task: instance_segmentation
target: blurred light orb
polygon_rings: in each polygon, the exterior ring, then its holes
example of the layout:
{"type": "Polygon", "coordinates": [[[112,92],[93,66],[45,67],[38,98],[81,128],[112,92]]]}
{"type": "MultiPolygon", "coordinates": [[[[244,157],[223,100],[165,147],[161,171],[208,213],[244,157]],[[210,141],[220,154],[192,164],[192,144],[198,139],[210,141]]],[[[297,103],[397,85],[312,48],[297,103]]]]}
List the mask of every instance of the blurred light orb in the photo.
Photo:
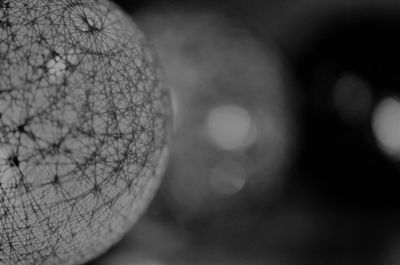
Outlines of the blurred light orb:
{"type": "Polygon", "coordinates": [[[376,138],[378,143],[384,152],[389,155],[400,159],[400,99],[392,97],[389,97],[382,100],[376,107],[373,114],[372,127],[376,138]]]}
{"type": "Polygon", "coordinates": [[[283,181],[282,172],[289,160],[294,134],[288,81],[281,57],[273,45],[266,45],[257,38],[243,25],[236,24],[233,19],[214,11],[186,8],[158,6],[146,9],[135,15],[139,24],[154,44],[176,101],[175,128],[171,151],[170,170],[161,194],[173,209],[188,215],[224,208],[218,203],[226,201],[222,195],[243,195],[241,199],[236,196],[231,196],[228,204],[225,209],[233,208],[247,198],[270,195],[283,181]],[[234,165],[226,161],[237,161],[234,165]]]}
{"type": "Polygon", "coordinates": [[[152,50],[138,28],[120,8],[106,0],[75,0],[63,1],[21,0],[17,1],[3,0],[0,4],[0,220],[0,264],[16,265],[43,264],[75,265],[82,264],[104,252],[120,239],[136,221],[148,205],[158,186],[165,167],[168,150],[167,143],[170,126],[170,104],[169,93],[152,50]]]}
{"type": "Polygon", "coordinates": [[[222,149],[228,150],[232,150],[244,148],[254,143],[256,139],[256,130],[252,118],[246,110],[240,106],[230,105],[222,105],[211,110],[208,115],[206,123],[206,127],[208,135],[215,145],[222,149]]]}
{"type": "Polygon", "coordinates": [[[244,186],[246,182],[247,174],[245,168],[241,164],[236,161],[229,160],[222,161],[212,169],[210,177],[210,185],[214,192],[221,195],[233,195],[239,192],[244,186]]]}

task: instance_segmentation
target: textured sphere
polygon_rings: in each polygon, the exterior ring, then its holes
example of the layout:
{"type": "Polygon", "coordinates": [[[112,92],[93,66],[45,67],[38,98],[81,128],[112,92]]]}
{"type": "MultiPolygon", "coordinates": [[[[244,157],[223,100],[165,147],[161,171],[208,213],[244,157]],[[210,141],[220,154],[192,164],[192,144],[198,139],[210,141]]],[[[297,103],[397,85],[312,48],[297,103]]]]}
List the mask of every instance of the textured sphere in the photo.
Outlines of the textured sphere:
{"type": "Polygon", "coordinates": [[[118,7],[107,1],[93,0],[0,0],[0,264],[52,264],[69,265],[81,264],[105,251],[129,229],[146,207],[158,186],[167,155],[166,143],[169,130],[169,96],[151,50],[137,27],[118,7]]]}

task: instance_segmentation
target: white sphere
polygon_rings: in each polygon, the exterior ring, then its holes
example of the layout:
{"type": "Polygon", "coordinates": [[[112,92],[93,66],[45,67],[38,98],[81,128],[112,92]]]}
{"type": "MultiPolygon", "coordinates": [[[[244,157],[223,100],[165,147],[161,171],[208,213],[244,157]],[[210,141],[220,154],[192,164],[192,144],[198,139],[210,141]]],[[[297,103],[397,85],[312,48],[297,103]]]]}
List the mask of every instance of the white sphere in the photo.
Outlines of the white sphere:
{"type": "Polygon", "coordinates": [[[169,95],[149,46],[136,26],[117,6],[105,0],[5,0],[0,3],[0,264],[49,264],[69,265],[82,264],[105,251],[118,240],[134,223],[148,204],[159,183],[167,155],[170,108],[169,95]]]}

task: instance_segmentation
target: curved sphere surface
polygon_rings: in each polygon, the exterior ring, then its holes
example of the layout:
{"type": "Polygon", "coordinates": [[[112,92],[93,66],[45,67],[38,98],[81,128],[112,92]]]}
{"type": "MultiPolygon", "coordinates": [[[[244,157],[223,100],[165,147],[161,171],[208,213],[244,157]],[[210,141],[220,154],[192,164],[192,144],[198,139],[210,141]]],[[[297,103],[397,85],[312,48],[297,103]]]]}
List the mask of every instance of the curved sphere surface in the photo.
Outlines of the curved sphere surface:
{"type": "Polygon", "coordinates": [[[1,0],[0,6],[0,264],[51,264],[70,265],[81,264],[105,251],[123,235],[137,219],[149,202],[159,182],[167,155],[166,141],[169,130],[169,96],[151,50],[134,23],[115,5],[105,0],[1,0]]]}

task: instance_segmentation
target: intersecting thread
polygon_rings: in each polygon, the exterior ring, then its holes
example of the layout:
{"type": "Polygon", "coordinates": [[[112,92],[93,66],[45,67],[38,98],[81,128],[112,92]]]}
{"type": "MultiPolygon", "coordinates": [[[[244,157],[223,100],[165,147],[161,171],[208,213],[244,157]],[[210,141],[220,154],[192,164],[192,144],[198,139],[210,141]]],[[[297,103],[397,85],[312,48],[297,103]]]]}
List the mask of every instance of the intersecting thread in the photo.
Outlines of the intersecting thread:
{"type": "Polygon", "coordinates": [[[162,161],[165,157],[169,104],[167,91],[160,79],[160,74],[151,50],[134,24],[114,5],[106,1],[84,0],[0,0],[0,264],[80,264],[102,252],[114,243],[134,222],[147,204],[159,180],[162,161]]]}

